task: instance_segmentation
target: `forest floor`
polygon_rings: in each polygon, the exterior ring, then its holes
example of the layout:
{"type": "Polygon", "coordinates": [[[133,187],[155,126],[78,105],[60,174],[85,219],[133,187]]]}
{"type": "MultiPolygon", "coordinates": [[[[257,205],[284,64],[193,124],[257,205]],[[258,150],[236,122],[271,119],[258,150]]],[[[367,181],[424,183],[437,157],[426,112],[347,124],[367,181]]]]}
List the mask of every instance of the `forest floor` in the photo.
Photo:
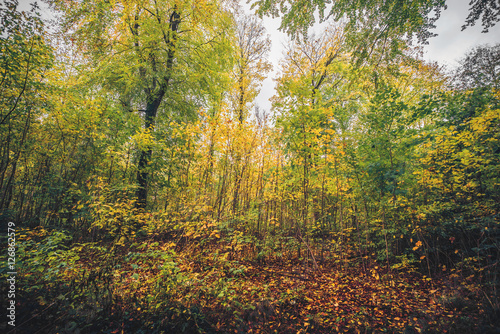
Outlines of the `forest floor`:
{"type": "Polygon", "coordinates": [[[492,313],[487,296],[475,275],[465,277],[453,271],[445,271],[431,278],[409,269],[390,270],[373,260],[365,261],[330,259],[318,260],[318,269],[292,258],[270,256],[264,259],[250,260],[245,256],[245,249],[211,232],[212,237],[204,240],[196,236],[183,242],[146,240],[126,246],[87,244],[73,244],[62,258],[54,259],[61,269],[51,275],[46,268],[21,272],[18,278],[20,287],[17,311],[17,333],[289,333],[462,333],[500,333],[499,313],[492,313]]]}

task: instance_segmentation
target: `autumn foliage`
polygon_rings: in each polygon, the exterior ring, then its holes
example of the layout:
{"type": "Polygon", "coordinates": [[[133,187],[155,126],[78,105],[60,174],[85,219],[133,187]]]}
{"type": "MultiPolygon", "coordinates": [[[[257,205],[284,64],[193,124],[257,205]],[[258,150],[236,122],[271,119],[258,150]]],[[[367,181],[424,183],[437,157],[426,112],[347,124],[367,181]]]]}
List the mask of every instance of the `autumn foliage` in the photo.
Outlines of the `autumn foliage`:
{"type": "MultiPolygon", "coordinates": [[[[272,68],[267,59],[271,42],[259,18],[244,13],[237,2],[201,1],[47,1],[61,21],[48,30],[36,10],[21,12],[15,0],[8,0],[1,13],[0,132],[0,223],[16,223],[18,287],[16,332],[22,333],[478,333],[494,333],[500,329],[499,269],[500,241],[500,91],[490,63],[499,64],[499,46],[484,46],[470,52],[453,74],[420,58],[418,46],[410,45],[405,36],[422,32],[434,21],[414,16],[416,9],[427,9],[431,2],[403,3],[401,14],[412,23],[404,27],[391,9],[375,0],[364,20],[335,20],[322,34],[304,35],[298,22],[282,21],[292,34],[278,69],[272,111],[254,105],[261,83],[272,68]],[[377,32],[372,11],[377,8],[390,19],[387,30],[377,32]]],[[[259,6],[262,13],[279,9],[276,0],[259,6]]],[[[339,1],[335,8],[356,16],[348,2],[339,1]]],[[[2,264],[2,279],[9,271],[2,264]]],[[[443,2],[432,2],[439,9],[443,2]]]]}

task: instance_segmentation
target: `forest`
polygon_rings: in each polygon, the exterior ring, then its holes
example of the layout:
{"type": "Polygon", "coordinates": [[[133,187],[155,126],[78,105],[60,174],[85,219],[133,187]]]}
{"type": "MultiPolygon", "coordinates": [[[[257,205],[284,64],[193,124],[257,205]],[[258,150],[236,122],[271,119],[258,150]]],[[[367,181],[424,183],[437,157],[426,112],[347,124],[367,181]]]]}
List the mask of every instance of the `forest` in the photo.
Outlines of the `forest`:
{"type": "MultiPolygon", "coordinates": [[[[482,45],[469,50],[454,69],[423,60],[422,47],[432,38],[434,25],[447,4],[445,0],[248,0],[98,0],[48,0],[20,10],[19,0],[4,0],[0,7],[0,199],[2,307],[6,315],[0,323],[2,333],[406,333],[500,333],[499,259],[500,245],[500,45],[482,45]],[[261,17],[278,17],[288,38],[275,77],[276,89],[269,111],[255,103],[263,81],[273,70],[269,57],[272,44],[261,17]],[[319,33],[309,29],[320,21],[327,26],[319,33]],[[42,7],[53,12],[53,21],[42,17],[42,7]]],[[[500,20],[498,1],[472,0],[462,30],[477,24],[486,32],[500,20]]]]}

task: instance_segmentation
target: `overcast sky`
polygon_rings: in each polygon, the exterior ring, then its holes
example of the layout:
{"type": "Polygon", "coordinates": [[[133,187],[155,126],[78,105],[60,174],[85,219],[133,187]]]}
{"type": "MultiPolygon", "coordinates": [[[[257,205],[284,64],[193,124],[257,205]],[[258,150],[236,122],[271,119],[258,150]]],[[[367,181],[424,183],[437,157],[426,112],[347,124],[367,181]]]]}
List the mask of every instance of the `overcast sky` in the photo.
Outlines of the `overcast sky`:
{"type": "MultiPolygon", "coordinates": [[[[425,52],[424,59],[428,61],[435,61],[442,65],[449,67],[455,67],[466,52],[475,46],[483,44],[488,44],[492,45],[500,43],[500,25],[490,28],[488,34],[481,33],[482,29],[481,22],[477,22],[475,26],[469,27],[465,30],[461,32],[461,28],[467,18],[469,6],[469,0],[454,0],[448,1],[448,9],[442,12],[440,19],[436,23],[436,28],[433,32],[439,35],[429,40],[429,44],[424,47],[425,52]]],[[[282,44],[288,40],[286,35],[278,31],[280,24],[280,20],[276,19],[264,18],[263,22],[272,40],[272,47],[270,58],[274,68],[274,72],[269,74],[269,76],[263,83],[261,91],[255,103],[268,112],[272,106],[268,99],[274,95],[274,88],[275,84],[272,78],[276,75],[283,49],[282,44]]],[[[314,29],[318,32],[322,27],[314,29]]]]}

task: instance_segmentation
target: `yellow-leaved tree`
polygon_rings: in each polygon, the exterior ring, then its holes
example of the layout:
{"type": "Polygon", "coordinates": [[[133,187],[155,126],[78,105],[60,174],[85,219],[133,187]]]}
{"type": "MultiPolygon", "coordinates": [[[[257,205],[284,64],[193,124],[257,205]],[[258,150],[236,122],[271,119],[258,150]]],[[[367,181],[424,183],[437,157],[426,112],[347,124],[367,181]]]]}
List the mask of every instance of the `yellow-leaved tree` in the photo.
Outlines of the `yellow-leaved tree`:
{"type": "Polygon", "coordinates": [[[232,23],[229,13],[219,0],[191,1],[163,0],[159,1],[111,1],[96,0],[83,2],[52,0],[48,2],[63,14],[61,28],[66,34],[68,42],[77,46],[77,52],[84,54],[84,65],[87,69],[88,84],[96,89],[106,89],[112,102],[121,106],[123,111],[139,112],[144,121],[143,130],[136,130],[144,134],[151,133],[151,139],[139,141],[138,148],[137,175],[137,207],[146,208],[152,179],[151,167],[153,152],[154,134],[162,124],[168,128],[165,118],[179,118],[187,122],[195,116],[195,111],[210,100],[209,96],[220,94],[228,80],[227,71],[231,66],[231,49],[232,23]]]}

